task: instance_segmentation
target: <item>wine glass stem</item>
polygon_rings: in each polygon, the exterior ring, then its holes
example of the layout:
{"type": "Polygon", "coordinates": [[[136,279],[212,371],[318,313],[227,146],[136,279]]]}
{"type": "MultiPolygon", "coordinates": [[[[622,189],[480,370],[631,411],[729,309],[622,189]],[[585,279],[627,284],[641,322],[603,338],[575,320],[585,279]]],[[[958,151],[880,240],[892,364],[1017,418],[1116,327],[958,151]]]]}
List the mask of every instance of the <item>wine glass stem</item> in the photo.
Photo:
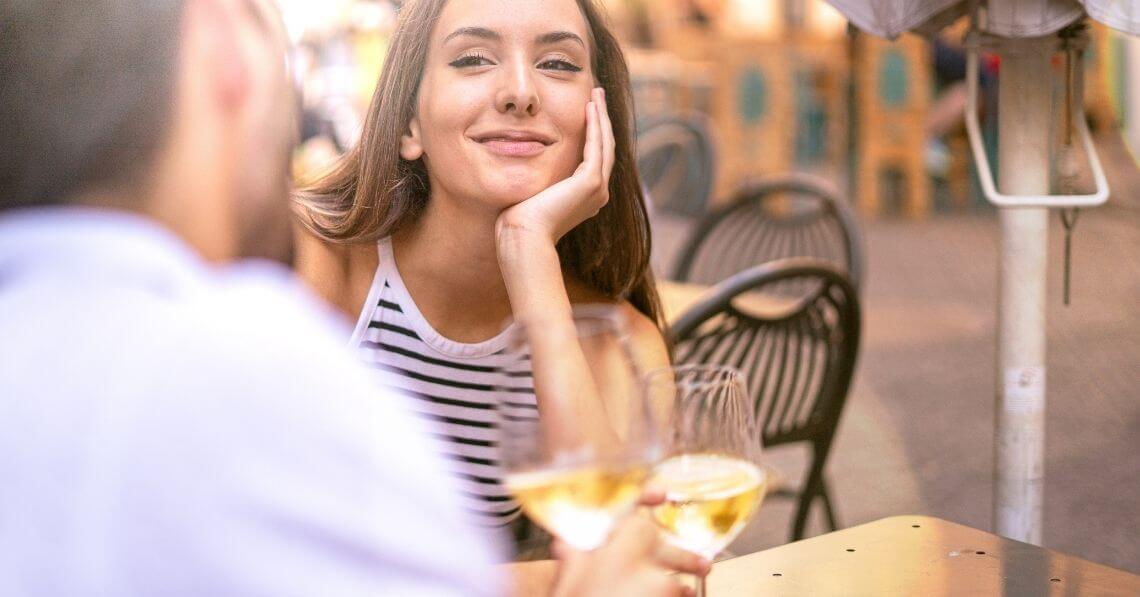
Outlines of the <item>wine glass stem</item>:
{"type": "Polygon", "coordinates": [[[696,576],[695,595],[697,597],[706,597],[706,577],[696,576]]]}

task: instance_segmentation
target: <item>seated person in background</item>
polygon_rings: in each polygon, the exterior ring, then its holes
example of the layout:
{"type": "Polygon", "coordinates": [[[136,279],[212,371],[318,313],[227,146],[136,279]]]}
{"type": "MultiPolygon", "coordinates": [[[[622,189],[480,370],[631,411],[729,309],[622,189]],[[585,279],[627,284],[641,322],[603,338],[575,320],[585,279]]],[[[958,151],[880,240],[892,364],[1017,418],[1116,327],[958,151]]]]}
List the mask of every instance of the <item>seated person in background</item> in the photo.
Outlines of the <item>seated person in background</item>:
{"type": "MultiPolygon", "coordinates": [[[[231,263],[249,255],[286,260],[292,247],[286,187],[293,123],[281,20],[268,0],[19,0],[4,3],[0,20],[0,128],[8,136],[0,147],[0,566],[0,595],[226,596],[231,595],[499,595],[492,546],[473,530],[421,428],[403,412],[402,397],[380,391],[347,355],[330,316],[277,265],[231,263]]],[[[632,521],[597,553],[570,555],[556,590],[559,595],[679,594],[679,588],[651,563],[660,548],[652,528],[632,521]]]]}
{"type": "MultiPolygon", "coordinates": [[[[349,345],[412,397],[421,416],[434,422],[468,503],[490,526],[509,527],[516,542],[516,559],[542,557],[543,547],[528,539],[528,525],[504,486],[496,449],[498,430],[487,425],[496,401],[492,376],[506,344],[505,320],[542,323],[527,327],[535,392],[511,395],[533,403],[539,412],[574,411],[576,424],[597,433],[611,433],[605,412],[621,408],[590,395],[556,395],[561,366],[579,366],[571,379],[590,379],[589,355],[563,339],[572,331],[571,305],[605,302],[618,306],[629,326],[634,353],[644,371],[670,363],[662,337],[659,301],[649,266],[650,238],[646,210],[633,159],[632,107],[628,73],[623,55],[597,8],[589,0],[410,0],[403,5],[361,139],[329,176],[298,194],[299,236],[297,272],[357,324],[349,345]]],[[[523,589],[547,584],[554,567],[541,562],[511,566],[523,589]]],[[[688,566],[705,566],[694,556],[688,566]]]]}
{"type": "MultiPolygon", "coordinates": [[[[931,43],[931,54],[936,87],[936,96],[928,111],[926,119],[927,147],[925,158],[928,172],[937,178],[945,178],[950,175],[952,156],[946,138],[955,133],[964,134],[964,117],[968,103],[967,68],[967,56],[964,48],[944,34],[934,37],[931,43]]],[[[997,99],[994,66],[990,56],[982,55],[979,67],[979,92],[978,103],[981,114],[980,121],[985,122],[985,112],[993,114],[997,99]]]]}

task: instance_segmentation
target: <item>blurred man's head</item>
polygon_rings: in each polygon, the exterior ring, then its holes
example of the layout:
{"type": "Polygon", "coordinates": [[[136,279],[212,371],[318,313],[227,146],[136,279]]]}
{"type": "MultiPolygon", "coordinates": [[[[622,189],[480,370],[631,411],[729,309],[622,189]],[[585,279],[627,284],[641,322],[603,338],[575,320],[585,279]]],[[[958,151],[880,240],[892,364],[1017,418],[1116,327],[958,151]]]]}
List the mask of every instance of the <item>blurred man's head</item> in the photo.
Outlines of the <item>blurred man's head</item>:
{"type": "Polygon", "coordinates": [[[166,224],[209,258],[219,260],[248,255],[285,258],[289,253],[288,166],[295,129],[284,31],[272,0],[0,0],[0,179],[0,213],[17,208],[75,204],[113,207],[142,212],[166,224]]]}

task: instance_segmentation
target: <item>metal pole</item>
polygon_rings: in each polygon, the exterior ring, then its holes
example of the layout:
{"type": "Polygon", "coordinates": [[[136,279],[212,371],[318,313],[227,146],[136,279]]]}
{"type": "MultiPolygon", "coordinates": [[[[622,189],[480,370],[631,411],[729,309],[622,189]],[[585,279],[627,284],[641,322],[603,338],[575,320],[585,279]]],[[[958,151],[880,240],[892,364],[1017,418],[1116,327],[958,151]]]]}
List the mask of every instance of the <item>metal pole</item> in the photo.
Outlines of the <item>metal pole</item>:
{"type": "Polygon", "coordinates": [[[1124,37],[1121,42],[1125,45],[1124,67],[1126,72],[1133,73],[1127,79],[1127,90],[1124,95],[1127,102],[1124,111],[1127,128],[1126,137],[1134,158],[1140,160],[1140,76],[1136,76],[1135,73],[1140,73],[1140,38],[1134,37],[1124,37]]]}
{"type": "MultiPolygon", "coordinates": [[[[1045,315],[1048,212],[1046,208],[1000,208],[1001,252],[999,289],[995,453],[994,525],[998,534],[1034,544],[1041,544],[1045,430],[1045,315]]],[[[1028,39],[1003,42],[999,82],[999,164],[998,184],[1003,194],[1044,195],[1049,193],[1049,141],[1051,114],[1051,80],[1050,57],[1057,43],[1053,40],[1028,39]]]]}

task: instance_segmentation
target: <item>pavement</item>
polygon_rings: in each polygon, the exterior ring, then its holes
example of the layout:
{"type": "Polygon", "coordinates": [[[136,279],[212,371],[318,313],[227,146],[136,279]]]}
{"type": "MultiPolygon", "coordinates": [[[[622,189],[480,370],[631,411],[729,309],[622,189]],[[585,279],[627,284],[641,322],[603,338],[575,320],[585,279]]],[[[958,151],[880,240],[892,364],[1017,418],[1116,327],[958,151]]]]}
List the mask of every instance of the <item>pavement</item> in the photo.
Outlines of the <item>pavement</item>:
{"type": "MultiPolygon", "coordinates": [[[[970,213],[938,214],[920,222],[887,218],[862,222],[866,244],[868,276],[864,290],[864,337],[852,391],[827,469],[841,524],[849,526],[900,514],[930,515],[992,532],[996,325],[999,231],[996,211],[977,207],[970,213]]],[[[1083,211],[1073,237],[1072,304],[1064,307],[1061,295],[1063,234],[1058,216],[1051,215],[1049,271],[1044,546],[1140,574],[1140,174],[1117,143],[1103,152],[1115,194],[1107,206],[1083,211]]],[[[740,554],[786,543],[791,523],[792,503],[770,500],[729,551],[740,554]]],[[[666,271],[692,222],[667,218],[655,224],[655,269],[666,271]]],[[[766,457],[796,480],[807,454],[796,449],[770,450],[766,457]]],[[[822,513],[815,512],[808,534],[822,533],[822,513]]]]}

